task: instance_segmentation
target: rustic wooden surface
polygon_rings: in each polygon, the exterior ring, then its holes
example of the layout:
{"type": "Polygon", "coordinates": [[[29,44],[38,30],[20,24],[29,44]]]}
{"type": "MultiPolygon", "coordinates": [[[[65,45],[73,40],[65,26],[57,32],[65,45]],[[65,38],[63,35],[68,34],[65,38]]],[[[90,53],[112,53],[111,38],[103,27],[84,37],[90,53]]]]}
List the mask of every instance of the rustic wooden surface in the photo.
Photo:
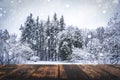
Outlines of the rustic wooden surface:
{"type": "Polygon", "coordinates": [[[120,80],[120,65],[0,65],[0,80],[120,80]]]}

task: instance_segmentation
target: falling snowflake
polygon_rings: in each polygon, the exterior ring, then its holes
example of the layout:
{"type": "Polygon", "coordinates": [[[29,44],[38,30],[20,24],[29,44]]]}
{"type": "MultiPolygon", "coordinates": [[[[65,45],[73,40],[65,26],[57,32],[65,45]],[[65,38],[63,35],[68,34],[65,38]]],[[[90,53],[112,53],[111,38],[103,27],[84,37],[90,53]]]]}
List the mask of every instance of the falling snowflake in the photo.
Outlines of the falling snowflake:
{"type": "Polygon", "coordinates": [[[14,3],[14,1],[10,1],[10,3],[14,3]]]}
{"type": "Polygon", "coordinates": [[[105,13],[108,11],[104,10],[102,12],[103,14],[107,14],[105,13]]]}
{"type": "Polygon", "coordinates": [[[51,0],[48,0],[49,3],[51,0]]]}
{"type": "Polygon", "coordinates": [[[2,12],[5,13],[6,13],[6,9],[5,11],[2,12]]]}
{"type": "Polygon", "coordinates": [[[69,8],[71,6],[68,4],[66,4],[66,8],[69,8]]]}
{"type": "Polygon", "coordinates": [[[0,17],[4,16],[2,15],[4,14],[0,13],[0,17]]]}
{"type": "Polygon", "coordinates": [[[93,36],[89,35],[88,34],[88,38],[91,38],[93,36]]]}
{"type": "Polygon", "coordinates": [[[49,35],[47,38],[48,39],[50,39],[49,35]]]}
{"type": "Polygon", "coordinates": [[[0,10],[3,10],[3,8],[0,8],[0,10]]]}

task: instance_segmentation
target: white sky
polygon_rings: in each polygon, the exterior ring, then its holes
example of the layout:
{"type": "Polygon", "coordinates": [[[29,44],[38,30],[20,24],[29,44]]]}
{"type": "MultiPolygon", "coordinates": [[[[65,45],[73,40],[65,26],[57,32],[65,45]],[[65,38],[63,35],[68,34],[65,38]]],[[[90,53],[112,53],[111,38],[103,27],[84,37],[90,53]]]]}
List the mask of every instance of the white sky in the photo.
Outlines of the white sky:
{"type": "Polygon", "coordinates": [[[72,25],[76,26],[80,28],[85,28],[94,29],[101,26],[106,26],[109,19],[115,13],[119,3],[119,0],[1,0],[0,3],[0,23],[1,27],[0,28],[6,28],[12,33],[20,34],[19,33],[19,28],[22,23],[23,25],[25,21],[27,16],[31,13],[33,13],[33,17],[36,18],[38,15],[42,20],[46,20],[49,14],[52,19],[53,14],[56,12],[58,15],[59,18],[62,14],[63,16],[64,14],[65,22],[67,25],[72,25]]]}

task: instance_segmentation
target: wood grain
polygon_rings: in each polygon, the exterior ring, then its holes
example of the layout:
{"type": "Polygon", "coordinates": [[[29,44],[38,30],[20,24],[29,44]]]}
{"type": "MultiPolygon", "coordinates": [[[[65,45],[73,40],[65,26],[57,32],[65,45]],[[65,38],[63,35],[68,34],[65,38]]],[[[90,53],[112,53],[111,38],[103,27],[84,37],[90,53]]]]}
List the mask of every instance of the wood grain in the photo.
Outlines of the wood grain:
{"type": "Polygon", "coordinates": [[[0,80],[120,80],[120,65],[0,65],[0,80]]]}

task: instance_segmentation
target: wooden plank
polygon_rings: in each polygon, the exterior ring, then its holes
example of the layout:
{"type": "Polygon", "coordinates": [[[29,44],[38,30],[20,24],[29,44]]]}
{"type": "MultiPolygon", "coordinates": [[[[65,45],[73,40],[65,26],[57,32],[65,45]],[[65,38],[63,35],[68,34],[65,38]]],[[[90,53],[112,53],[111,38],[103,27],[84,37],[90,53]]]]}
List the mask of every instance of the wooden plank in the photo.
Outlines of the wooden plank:
{"type": "Polygon", "coordinates": [[[105,66],[100,65],[98,66],[96,66],[100,68],[105,72],[107,72],[113,76],[116,77],[120,78],[120,70],[111,66],[112,65],[103,65],[105,66]]]}
{"type": "Polygon", "coordinates": [[[96,69],[92,67],[94,66],[89,65],[85,66],[87,65],[80,65],[79,67],[82,71],[83,69],[83,71],[89,78],[90,79],[98,79],[100,77],[100,73],[95,70],[96,69]]]}
{"type": "Polygon", "coordinates": [[[120,65],[0,65],[0,80],[120,80],[120,69],[119,71],[120,65]]]}
{"type": "Polygon", "coordinates": [[[63,65],[59,65],[60,72],[59,73],[60,77],[59,75],[60,79],[60,80],[67,79],[67,74],[64,69],[63,65]]]}

